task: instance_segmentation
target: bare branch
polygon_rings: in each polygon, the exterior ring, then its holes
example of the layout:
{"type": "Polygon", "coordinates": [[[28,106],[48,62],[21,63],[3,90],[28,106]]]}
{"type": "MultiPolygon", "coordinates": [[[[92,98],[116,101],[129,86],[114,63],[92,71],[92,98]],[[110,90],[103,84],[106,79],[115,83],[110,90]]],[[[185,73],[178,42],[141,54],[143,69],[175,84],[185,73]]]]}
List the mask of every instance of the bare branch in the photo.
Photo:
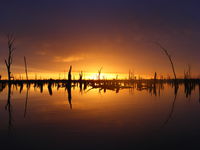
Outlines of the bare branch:
{"type": "Polygon", "coordinates": [[[5,58],[5,63],[8,68],[8,64],[6,59],[5,58]]]}
{"type": "Polygon", "coordinates": [[[168,58],[171,64],[172,70],[174,75],[175,81],[176,79],[176,75],[174,65],[170,55],[166,49],[159,43],[157,42],[153,42],[160,47],[163,52],[164,50],[164,52],[168,58]]]}

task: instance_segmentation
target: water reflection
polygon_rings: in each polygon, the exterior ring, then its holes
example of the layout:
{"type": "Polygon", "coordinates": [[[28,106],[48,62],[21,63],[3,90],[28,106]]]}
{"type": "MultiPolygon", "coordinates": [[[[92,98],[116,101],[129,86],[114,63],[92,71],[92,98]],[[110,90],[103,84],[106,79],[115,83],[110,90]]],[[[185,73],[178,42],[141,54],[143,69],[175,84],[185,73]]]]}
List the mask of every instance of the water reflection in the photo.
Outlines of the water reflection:
{"type": "Polygon", "coordinates": [[[70,107],[71,110],[72,108],[72,98],[71,91],[72,85],[71,87],[71,82],[69,82],[66,86],[66,87],[68,94],[68,100],[70,107]]]}
{"type": "Polygon", "coordinates": [[[8,85],[8,93],[7,102],[5,106],[5,110],[8,111],[8,127],[9,133],[13,128],[13,124],[12,111],[11,96],[11,86],[12,86],[9,82],[8,85]]]}
{"type": "MultiPolygon", "coordinates": [[[[36,129],[30,134],[43,133],[47,135],[43,137],[48,138],[49,132],[51,133],[52,128],[56,127],[55,135],[62,135],[59,140],[64,139],[68,135],[68,140],[72,137],[89,134],[92,133],[91,137],[96,137],[96,139],[111,137],[108,141],[114,137],[119,132],[118,138],[122,136],[126,138],[135,135],[137,139],[137,130],[144,131],[148,128],[152,128],[151,123],[155,121],[156,126],[155,128],[163,130],[170,127],[173,122],[172,117],[177,115],[176,111],[180,105],[179,101],[180,95],[188,99],[197,93],[196,102],[200,101],[200,81],[189,81],[185,80],[177,82],[161,80],[121,81],[113,80],[115,81],[87,81],[83,80],[79,81],[59,81],[49,80],[47,81],[31,81],[30,83],[22,82],[13,82],[9,84],[5,82],[0,83],[0,90],[6,97],[5,112],[9,121],[7,123],[9,132],[11,132],[15,124],[15,129],[20,126],[16,114],[19,114],[23,118],[22,123],[23,122],[22,128],[27,125],[26,131],[30,131],[27,128],[36,129]],[[152,103],[152,99],[158,99],[163,104],[152,106],[157,103],[152,103]],[[22,112],[19,113],[19,109],[13,113],[13,107],[22,107],[22,112]],[[15,101],[15,97],[19,96],[22,101],[15,101]],[[67,104],[69,107],[67,112],[66,110],[66,99],[68,100],[67,104]],[[158,109],[161,107],[159,111],[154,113],[154,109],[158,109]],[[151,117],[156,118],[155,120],[148,121],[151,117]],[[98,103],[93,99],[99,99],[98,103]],[[62,98],[61,90],[64,93],[62,98]],[[149,116],[152,112],[152,117],[149,116]],[[34,98],[35,94],[38,96],[34,98]],[[165,99],[169,100],[167,103],[165,99]],[[110,97],[107,100],[106,97],[110,97]],[[77,101],[78,97],[80,101],[77,101]],[[162,101],[164,97],[165,101],[162,101]],[[99,92],[103,94],[98,94],[99,92]]],[[[81,142],[83,138],[79,138],[79,142],[81,142]]]]}
{"type": "Polygon", "coordinates": [[[165,120],[164,125],[166,125],[169,121],[173,114],[178,91],[180,85],[184,85],[184,89],[185,97],[187,98],[191,97],[192,91],[194,91],[196,86],[198,86],[199,90],[199,103],[200,101],[200,85],[199,80],[197,81],[185,80],[182,82],[177,82],[161,80],[148,80],[134,81],[136,82],[124,80],[126,81],[120,81],[120,82],[116,80],[108,81],[105,80],[101,81],[100,80],[96,81],[92,80],[93,81],[86,81],[82,80],[76,81],[71,81],[59,82],[51,80],[47,80],[49,81],[39,81],[29,82],[27,83],[21,81],[19,82],[8,83],[4,82],[0,83],[0,92],[4,92],[3,91],[8,85],[8,92],[7,103],[5,107],[6,111],[8,111],[9,121],[8,126],[9,124],[9,129],[11,129],[13,125],[12,124],[12,115],[11,94],[11,90],[12,84],[16,89],[17,91],[19,88],[19,93],[21,94],[24,88],[25,84],[26,84],[26,94],[24,110],[24,116],[25,118],[27,113],[28,97],[30,88],[33,84],[34,90],[39,89],[40,92],[43,93],[43,88],[46,84],[47,86],[48,92],[51,97],[53,93],[52,87],[56,87],[58,91],[59,89],[63,88],[67,91],[68,97],[68,102],[71,110],[72,108],[72,88],[79,88],[81,94],[84,90],[86,93],[94,89],[98,89],[100,93],[102,91],[106,94],[107,90],[114,91],[118,94],[120,90],[126,89],[130,89],[132,92],[135,88],[138,91],[147,91],[150,95],[159,96],[160,96],[162,90],[164,90],[165,85],[167,85],[172,86],[170,87],[174,89],[174,96],[167,119],[165,120]]]}
{"type": "MultiPolygon", "coordinates": [[[[174,83],[174,98],[170,109],[169,114],[164,123],[163,126],[165,126],[169,121],[172,117],[174,111],[176,99],[177,99],[177,95],[179,87],[180,86],[176,83],[174,83]]],[[[187,96],[186,95],[186,97],[187,97],[187,96]]]]}
{"type": "Polygon", "coordinates": [[[19,86],[19,93],[22,93],[25,84],[27,85],[26,90],[27,88],[26,94],[25,107],[24,116],[26,116],[28,97],[29,90],[31,85],[33,85],[34,89],[39,89],[42,94],[43,92],[43,88],[46,84],[47,86],[48,92],[51,97],[53,93],[52,87],[57,87],[57,91],[58,90],[64,87],[68,94],[68,100],[71,110],[72,108],[72,96],[71,91],[72,87],[76,88],[80,87],[79,88],[81,94],[84,90],[86,93],[94,89],[98,89],[100,93],[102,91],[106,94],[107,90],[114,91],[118,94],[120,90],[127,89],[133,90],[135,89],[138,91],[146,91],[152,95],[156,96],[160,96],[162,90],[164,90],[164,85],[170,85],[173,89],[174,87],[174,98],[172,108],[170,112],[173,113],[174,106],[176,99],[177,93],[180,85],[184,85],[184,89],[185,97],[187,98],[191,97],[192,91],[194,91],[196,86],[198,86],[199,88],[199,100],[200,102],[200,85],[199,80],[193,80],[195,81],[188,80],[184,80],[181,82],[173,82],[173,80],[170,81],[166,80],[147,80],[135,81],[121,80],[123,81],[114,80],[106,81],[108,80],[103,80],[93,81],[95,80],[87,81],[83,80],[75,81],[70,81],[60,82],[52,80],[48,80],[46,81],[36,81],[25,83],[21,81],[18,82],[18,81],[8,84],[5,82],[0,83],[0,92],[3,92],[7,84],[8,86],[8,102],[5,108],[9,108],[10,104],[10,98],[11,88],[13,84],[17,91],[19,86]]]}
{"type": "Polygon", "coordinates": [[[52,88],[52,81],[49,81],[48,86],[49,95],[53,96],[51,95],[53,95],[52,88]]]}
{"type": "Polygon", "coordinates": [[[31,86],[27,84],[26,97],[25,102],[24,115],[24,119],[26,116],[27,112],[28,98],[29,91],[30,87],[31,86]]]}
{"type": "MultiPolygon", "coordinates": [[[[87,81],[83,80],[79,81],[59,81],[49,80],[43,81],[45,80],[39,81],[34,81],[26,83],[21,81],[18,81],[12,82],[13,88],[15,87],[17,91],[19,87],[19,92],[22,93],[25,83],[29,89],[32,84],[34,88],[35,89],[39,89],[42,94],[43,92],[43,88],[46,84],[47,86],[48,92],[52,97],[53,93],[52,87],[57,87],[57,91],[61,88],[65,88],[68,92],[69,103],[71,100],[71,89],[72,87],[79,88],[80,92],[82,93],[83,91],[88,92],[91,90],[95,89],[99,89],[99,92],[103,91],[105,94],[107,90],[114,91],[117,93],[124,89],[135,89],[138,91],[147,91],[152,95],[156,96],[160,96],[162,90],[164,90],[164,85],[170,85],[173,89],[174,87],[174,95],[176,95],[178,91],[178,87],[181,85],[184,85],[184,89],[185,97],[189,98],[197,86],[198,86],[200,90],[200,84],[199,80],[193,80],[185,79],[187,80],[182,80],[176,83],[172,80],[140,80],[135,81],[123,80],[103,80],[97,81],[93,80],[87,81]]],[[[6,87],[7,83],[5,82],[1,82],[0,85],[0,92],[4,92],[3,91],[6,87]]]]}

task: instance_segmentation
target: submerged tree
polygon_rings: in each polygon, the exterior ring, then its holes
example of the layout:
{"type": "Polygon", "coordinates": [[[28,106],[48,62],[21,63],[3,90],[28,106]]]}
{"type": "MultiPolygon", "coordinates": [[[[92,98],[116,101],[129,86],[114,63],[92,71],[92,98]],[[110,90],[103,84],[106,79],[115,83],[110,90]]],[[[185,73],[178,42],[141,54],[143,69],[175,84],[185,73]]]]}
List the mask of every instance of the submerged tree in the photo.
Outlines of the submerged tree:
{"type": "Polygon", "coordinates": [[[7,39],[8,37],[8,44],[7,42],[8,46],[8,56],[6,60],[5,58],[5,63],[7,68],[8,76],[8,81],[12,80],[11,79],[11,67],[13,60],[13,53],[15,49],[14,47],[14,43],[15,39],[13,34],[8,34],[7,39]]]}

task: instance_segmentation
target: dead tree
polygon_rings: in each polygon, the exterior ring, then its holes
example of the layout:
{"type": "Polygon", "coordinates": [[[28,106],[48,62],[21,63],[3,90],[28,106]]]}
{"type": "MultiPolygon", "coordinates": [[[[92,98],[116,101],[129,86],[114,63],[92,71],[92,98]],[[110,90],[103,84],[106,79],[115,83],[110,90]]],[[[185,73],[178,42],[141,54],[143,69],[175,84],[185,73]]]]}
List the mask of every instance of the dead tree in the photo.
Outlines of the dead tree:
{"type": "Polygon", "coordinates": [[[10,83],[11,77],[11,67],[13,60],[13,53],[15,49],[14,47],[14,43],[15,39],[13,35],[14,34],[8,34],[7,39],[8,37],[8,44],[7,42],[8,46],[8,56],[6,60],[5,58],[5,63],[7,68],[8,76],[8,80],[10,83]]]}
{"type": "Polygon", "coordinates": [[[102,72],[103,67],[101,67],[99,71],[98,69],[98,78],[100,81],[101,70],[102,72]]]}
{"type": "Polygon", "coordinates": [[[79,74],[79,79],[81,82],[83,78],[83,74],[82,70],[79,74]]]}
{"type": "Polygon", "coordinates": [[[171,56],[168,52],[160,43],[156,42],[154,42],[155,44],[159,46],[164,53],[165,53],[169,60],[171,65],[174,76],[176,82],[177,77],[176,79],[176,76],[175,70],[173,62],[171,58],[171,56]]]}
{"type": "Polygon", "coordinates": [[[24,61],[25,67],[26,79],[28,83],[28,75],[27,66],[26,57],[24,55],[24,61]]]}
{"type": "Polygon", "coordinates": [[[155,72],[154,76],[154,80],[157,80],[157,73],[155,72]]]}
{"type": "Polygon", "coordinates": [[[68,73],[68,81],[72,82],[71,81],[71,73],[72,67],[71,65],[68,73]]]}

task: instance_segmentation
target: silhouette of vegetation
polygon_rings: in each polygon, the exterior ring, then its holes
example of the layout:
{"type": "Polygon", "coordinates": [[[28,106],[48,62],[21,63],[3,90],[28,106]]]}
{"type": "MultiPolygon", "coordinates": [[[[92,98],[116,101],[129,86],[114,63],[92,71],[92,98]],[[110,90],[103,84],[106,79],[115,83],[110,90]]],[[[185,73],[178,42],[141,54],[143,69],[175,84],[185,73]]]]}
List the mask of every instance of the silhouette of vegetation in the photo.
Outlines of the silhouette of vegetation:
{"type": "Polygon", "coordinates": [[[83,78],[83,74],[82,70],[79,74],[79,79],[81,82],[83,78]]]}
{"type": "Polygon", "coordinates": [[[26,96],[25,103],[24,115],[24,119],[26,117],[27,111],[28,97],[29,91],[29,87],[27,86],[26,96]]]}
{"type": "Polygon", "coordinates": [[[68,73],[68,81],[72,82],[70,81],[73,79],[70,77],[72,77],[71,73],[72,69],[72,67],[71,65],[68,73]]]}
{"type": "Polygon", "coordinates": [[[11,83],[8,83],[8,93],[7,104],[5,106],[5,110],[8,111],[8,127],[9,133],[13,127],[13,123],[12,112],[11,97],[11,83]]]}
{"type": "Polygon", "coordinates": [[[170,62],[174,76],[175,82],[176,80],[177,79],[175,70],[173,61],[172,60],[171,56],[168,52],[167,49],[164,48],[160,43],[156,42],[154,43],[157,45],[158,45],[168,58],[170,62]]]}
{"type": "Polygon", "coordinates": [[[157,78],[157,73],[155,72],[154,76],[154,80],[158,79],[157,78]]]}
{"type": "Polygon", "coordinates": [[[101,74],[103,67],[101,67],[98,71],[98,80],[102,79],[101,78],[101,74]]]}
{"type": "Polygon", "coordinates": [[[72,99],[71,88],[71,84],[68,84],[67,87],[68,96],[68,100],[70,107],[71,110],[72,108],[72,99]]]}
{"type": "Polygon", "coordinates": [[[53,85],[52,80],[50,80],[48,84],[48,87],[49,95],[53,96],[51,95],[53,95],[52,88],[52,83],[53,85]]]}
{"type": "Polygon", "coordinates": [[[15,49],[14,47],[14,43],[15,39],[13,34],[8,34],[7,39],[8,37],[8,43],[7,41],[8,47],[8,57],[9,58],[5,59],[5,63],[7,68],[8,78],[9,83],[12,77],[13,78],[12,76],[11,78],[11,67],[13,60],[13,53],[15,49]]]}
{"type": "Polygon", "coordinates": [[[28,82],[28,75],[27,66],[26,57],[24,55],[24,61],[25,67],[26,79],[28,82]]]}
{"type": "Polygon", "coordinates": [[[174,111],[175,105],[176,100],[179,86],[175,86],[174,89],[174,97],[171,107],[169,114],[166,119],[164,123],[163,124],[164,127],[169,121],[172,117],[174,111]]]}
{"type": "Polygon", "coordinates": [[[4,83],[0,83],[0,92],[1,92],[6,88],[6,84],[4,83]]]}

